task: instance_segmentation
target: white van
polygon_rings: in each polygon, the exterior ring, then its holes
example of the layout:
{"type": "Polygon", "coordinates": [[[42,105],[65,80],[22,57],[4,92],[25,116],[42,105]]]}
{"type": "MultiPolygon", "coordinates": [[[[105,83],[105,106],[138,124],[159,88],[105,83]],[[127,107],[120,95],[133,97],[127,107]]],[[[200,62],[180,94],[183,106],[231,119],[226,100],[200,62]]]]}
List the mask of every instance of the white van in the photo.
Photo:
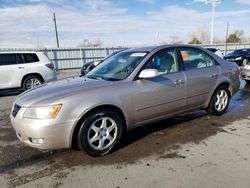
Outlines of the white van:
{"type": "Polygon", "coordinates": [[[40,85],[45,82],[53,81],[57,79],[56,72],[53,64],[43,52],[22,51],[14,52],[0,52],[0,89],[20,88],[20,87],[26,90],[36,87],[40,85]]]}

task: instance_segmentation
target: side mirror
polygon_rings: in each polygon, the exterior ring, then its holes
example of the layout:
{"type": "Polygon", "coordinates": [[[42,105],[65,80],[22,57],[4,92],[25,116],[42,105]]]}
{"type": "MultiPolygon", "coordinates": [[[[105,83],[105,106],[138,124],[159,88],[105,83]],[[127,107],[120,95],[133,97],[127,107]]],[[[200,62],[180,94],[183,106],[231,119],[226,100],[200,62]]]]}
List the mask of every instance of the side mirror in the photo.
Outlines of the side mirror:
{"type": "Polygon", "coordinates": [[[144,71],[143,69],[139,75],[139,78],[150,78],[159,76],[159,74],[158,70],[154,69],[144,69],[144,71]]]}

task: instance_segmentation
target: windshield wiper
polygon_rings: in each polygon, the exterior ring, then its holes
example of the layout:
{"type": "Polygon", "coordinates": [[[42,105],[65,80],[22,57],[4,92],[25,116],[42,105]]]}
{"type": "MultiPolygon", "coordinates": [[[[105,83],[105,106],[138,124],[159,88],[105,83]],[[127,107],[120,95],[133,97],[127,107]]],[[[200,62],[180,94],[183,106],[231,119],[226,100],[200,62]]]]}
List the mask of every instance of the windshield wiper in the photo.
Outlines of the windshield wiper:
{"type": "Polygon", "coordinates": [[[94,79],[100,79],[98,80],[102,79],[106,79],[104,77],[100,76],[89,75],[88,77],[87,75],[87,78],[94,79]]]}
{"type": "Polygon", "coordinates": [[[87,76],[87,78],[94,79],[102,80],[111,81],[119,81],[120,79],[109,77],[105,77],[92,75],[88,75],[90,76],[87,76]]]}
{"type": "Polygon", "coordinates": [[[94,79],[98,79],[98,77],[91,75],[85,77],[88,77],[86,78],[94,79]]]}
{"type": "Polygon", "coordinates": [[[120,79],[114,78],[103,78],[104,80],[111,81],[120,81],[120,79]]]}

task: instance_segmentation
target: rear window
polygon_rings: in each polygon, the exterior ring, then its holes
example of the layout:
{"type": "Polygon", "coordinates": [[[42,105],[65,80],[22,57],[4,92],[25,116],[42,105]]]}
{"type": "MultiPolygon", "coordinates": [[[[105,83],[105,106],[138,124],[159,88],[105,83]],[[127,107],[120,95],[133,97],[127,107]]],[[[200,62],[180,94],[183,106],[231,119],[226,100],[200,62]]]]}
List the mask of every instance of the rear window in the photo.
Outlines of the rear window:
{"type": "Polygon", "coordinates": [[[16,54],[0,54],[0,65],[11,65],[16,64],[16,54]]]}
{"type": "Polygon", "coordinates": [[[25,63],[27,63],[38,62],[39,60],[39,59],[36,54],[30,53],[27,53],[23,54],[23,55],[25,63]]]}

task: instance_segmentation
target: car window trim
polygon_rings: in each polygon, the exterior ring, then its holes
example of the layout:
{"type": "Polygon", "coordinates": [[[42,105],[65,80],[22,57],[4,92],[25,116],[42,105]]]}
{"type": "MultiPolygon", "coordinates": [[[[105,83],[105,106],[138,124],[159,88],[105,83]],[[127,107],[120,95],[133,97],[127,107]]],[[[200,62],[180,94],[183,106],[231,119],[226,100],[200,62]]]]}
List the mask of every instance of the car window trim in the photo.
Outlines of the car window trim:
{"type": "Polygon", "coordinates": [[[17,65],[22,64],[24,64],[24,60],[22,54],[23,53],[16,53],[16,63],[17,65]],[[21,63],[18,63],[18,55],[19,55],[21,59],[21,63]]]}

